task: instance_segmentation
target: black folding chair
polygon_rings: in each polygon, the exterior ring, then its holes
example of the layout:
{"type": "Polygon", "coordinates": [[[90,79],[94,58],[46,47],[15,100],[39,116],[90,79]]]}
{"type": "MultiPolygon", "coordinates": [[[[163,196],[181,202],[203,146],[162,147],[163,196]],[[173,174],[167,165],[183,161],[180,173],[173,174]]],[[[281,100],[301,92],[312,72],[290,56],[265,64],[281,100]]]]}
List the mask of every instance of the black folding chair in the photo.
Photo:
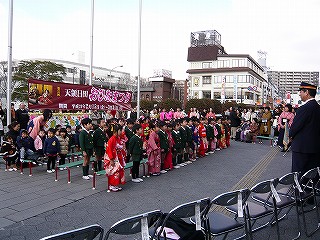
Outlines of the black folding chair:
{"type": "MultiPolygon", "coordinates": [[[[280,178],[278,181],[274,180],[273,183],[273,187],[274,191],[277,185],[281,187],[280,189],[273,193],[270,186],[270,193],[257,194],[253,195],[253,199],[263,204],[266,210],[262,212],[260,206],[260,211],[254,208],[253,204],[251,205],[251,209],[249,218],[256,220],[272,213],[272,217],[270,221],[263,225],[258,227],[252,231],[258,230],[270,224],[276,223],[277,227],[278,238],[280,238],[279,229],[279,221],[285,218],[294,206],[296,210],[298,232],[297,236],[292,239],[298,239],[301,234],[301,227],[299,218],[298,203],[298,192],[302,192],[298,178],[298,173],[289,173],[280,178]],[[282,214],[283,210],[286,212],[282,214]]],[[[264,186],[265,182],[261,185],[264,186]]],[[[250,206],[249,202],[247,206],[250,206]]]]}
{"type": "Polygon", "coordinates": [[[96,224],[89,226],[73,230],[62,233],[57,234],[42,238],[42,239],[39,240],[92,240],[97,239],[102,240],[103,238],[104,231],[102,227],[96,224]]]}
{"type": "Polygon", "coordinates": [[[133,239],[132,235],[134,235],[140,233],[141,238],[138,238],[144,240],[149,240],[150,238],[150,232],[152,232],[151,235],[151,239],[155,238],[154,237],[155,231],[156,230],[150,231],[150,228],[154,228],[156,229],[159,225],[161,218],[163,214],[160,210],[156,210],[154,211],[148,212],[138,215],[121,220],[114,224],[108,231],[104,239],[106,240],[109,239],[113,239],[114,235],[122,235],[120,239],[133,239]],[[127,238],[123,238],[123,236],[130,236],[127,238]]]}
{"type": "Polygon", "coordinates": [[[301,211],[304,226],[306,235],[309,237],[313,235],[320,227],[320,223],[319,208],[317,200],[317,197],[316,186],[319,180],[320,174],[320,170],[319,168],[315,168],[308,171],[301,177],[300,181],[299,181],[302,188],[302,192],[298,192],[298,194],[297,198],[301,211]],[[308,232],[308,227],[307,229],[308,224],[306,222],[306,212],[308,212],[312,211],[314,210],[316,211],[317,221],[317,226],[312,231],[308,232]]]}
{"type": "Polygon", "coordinates": [[[277,194],[276,188],[279,182],[279,178],[274,178],[276,179],[272,179],[260,182],[251,188],[252,198],[253,199],[260,203],[260,204],[251,201],[247,201],[248,212],[248,216],[250,231],[252,233],[274,223],[276,224],[277,236],[280,240],[280,233],[278,221],[278,214],[277,203],[281,202],[281,197],[280,199],[278,192],[277,194]],[[261,225],[255,228],[252,227],[256,224],[259,219],[262,219],[271,216],[270,220],[264,224],[261,225]]]}
{"type": "MultiPolygon", "coordinates": [[[[167,238],[166,233],[164,230],[165,227],[167,222],[171,217],[175,217],[182,220],[186,219],[190,219],[191,223],[195,224],[195,230],[201,231],[200,230],[206,231],[207,228],[206,228],[204,220],[204,214],[207,210],[210,205],[210,199],[208,198],[204,198],[202,199],[186,203],[178,206],[172,209],[166,216],[161,225],[160,229],[157,234],[157,239],[169,239],[171,238],[167,238]]],[[[207,232],[205,232],[206,237],[207,236],[207,232]]]]}
{"type": "Polygon", "coordinates": [[[231,217],[227,215],[217,211],[207,212],[205,217],[207,222],[207,224],[210,234],[210,238],[211,240],[211,235],[215,237],[216,236],[224,235],[224,239],[226,239],[229,233],[239,230],[244,229],[245,234],[238,238],[246,237],[247,239],[251,239],[250,229],[248,227],[247,223],[246,202],[250,194],[250,189],[242,189],[235,191],[224,193],[214,198],[211,202],[211,206],[215,205],[220,206],[226,207],[235,206],[234,217],[231,217]]]}

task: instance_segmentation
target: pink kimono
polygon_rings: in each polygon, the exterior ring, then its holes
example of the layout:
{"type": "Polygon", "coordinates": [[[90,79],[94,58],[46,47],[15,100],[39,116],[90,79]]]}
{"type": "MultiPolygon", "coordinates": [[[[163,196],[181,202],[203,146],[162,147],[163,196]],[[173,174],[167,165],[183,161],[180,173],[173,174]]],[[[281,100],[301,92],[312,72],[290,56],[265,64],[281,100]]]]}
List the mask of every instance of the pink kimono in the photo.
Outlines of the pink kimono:
{"type": "Polygon", "coordinates": [[[160,143],[160,139],[158,135],[155,131],[151,131],[147,143],[147,148],[146,148],[148,156],[148,170],[150,174],[156,174],[160,173],[161,167],[161,154],[160,143]]]}

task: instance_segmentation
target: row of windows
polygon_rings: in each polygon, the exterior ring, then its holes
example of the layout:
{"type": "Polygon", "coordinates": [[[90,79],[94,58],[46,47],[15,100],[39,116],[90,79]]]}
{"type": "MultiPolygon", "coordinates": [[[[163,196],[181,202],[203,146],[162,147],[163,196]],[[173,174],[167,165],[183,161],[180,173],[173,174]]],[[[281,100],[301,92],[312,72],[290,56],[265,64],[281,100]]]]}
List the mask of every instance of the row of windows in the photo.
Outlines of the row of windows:
{"type": "MultiPolygon", "coordinates": [[[[256,72],[261,75],[262,73],[261,69],[253,62],[251,60],[247,59],[234,59],[230,60],[230,59],[228,60],[217,60],[217,68],[229,68],[234,67],[232,68],[243,67],[248,67],[256,72]]],[[[211,62],[203,62],[202,64],[202,68],[213,68],[213,63],[211,62]]]]}
{"type": "MultiPolygon", "coordinates": [[[[253,100],[254,98],[254,93],[248,92],[243,93],[243,96],[239,91],[238,93],[238,99],[246,99],[253,100]]],[[[225,92],[225,99],[234,99],[234,93],[232,92],[225,92]]],[[[211,99],[211,91],[203,91],[203,98],[211,99]]],[[[221,99],[221,92],[214,92],[213,95],[214,99],[221,99]]],[[[197,94],[196,94],[194,95],[199,95],[197,94]]]]}
{"type": "MultiPolygon", "coordinates": [[[[228,75],[224,76],[214,76],[214,83],[222,83],[223,81],[226,83],[250,83],[257,86],[261,88],[262,86],[262,82],[250,75],[228,75]]],[[[202,83],[203,85],[212,83],[212,76],[202,76],[202,83]]],[[[198,87],[199,87],[200,83],[200,81],[199,77],[194,77],[193,80],[193,86],[198,87]]]]}

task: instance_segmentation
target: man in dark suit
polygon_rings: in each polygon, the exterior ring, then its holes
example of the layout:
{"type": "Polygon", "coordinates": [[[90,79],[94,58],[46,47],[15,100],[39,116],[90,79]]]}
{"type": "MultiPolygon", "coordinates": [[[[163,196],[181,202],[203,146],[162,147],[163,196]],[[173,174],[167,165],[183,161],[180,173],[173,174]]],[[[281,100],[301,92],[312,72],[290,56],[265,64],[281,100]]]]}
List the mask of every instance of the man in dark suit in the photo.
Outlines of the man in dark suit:
{"type": "Polygon", "coordinates": [[[301,172],[302,175],[309,170],[316,167],[320,166],[320,105],[316,102],[315,98],[317,87],[308,83],[302,82],[299,89],[299,94],[304,104],[297,109],[296,115],[291,126],[289,136],[292,141],[291,150],[292,148],[292,172],[301,172]]]}

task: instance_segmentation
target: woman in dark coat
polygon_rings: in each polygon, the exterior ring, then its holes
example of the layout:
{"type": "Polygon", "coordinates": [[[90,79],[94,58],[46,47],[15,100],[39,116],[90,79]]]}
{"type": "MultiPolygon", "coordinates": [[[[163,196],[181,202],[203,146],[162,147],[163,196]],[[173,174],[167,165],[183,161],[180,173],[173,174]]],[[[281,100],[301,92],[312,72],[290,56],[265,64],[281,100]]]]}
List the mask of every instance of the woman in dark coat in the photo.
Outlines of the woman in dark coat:
{"type": "Polygon", "coordinates": [[[8,126],[9,130],[6,134],[6,136],[8,136],[12,137],[13,141],[13,142],[16,146],[17,138],[20,134],[20,123],[19,123],[16,121],[15,121],[13,122],[8,126]]]}

